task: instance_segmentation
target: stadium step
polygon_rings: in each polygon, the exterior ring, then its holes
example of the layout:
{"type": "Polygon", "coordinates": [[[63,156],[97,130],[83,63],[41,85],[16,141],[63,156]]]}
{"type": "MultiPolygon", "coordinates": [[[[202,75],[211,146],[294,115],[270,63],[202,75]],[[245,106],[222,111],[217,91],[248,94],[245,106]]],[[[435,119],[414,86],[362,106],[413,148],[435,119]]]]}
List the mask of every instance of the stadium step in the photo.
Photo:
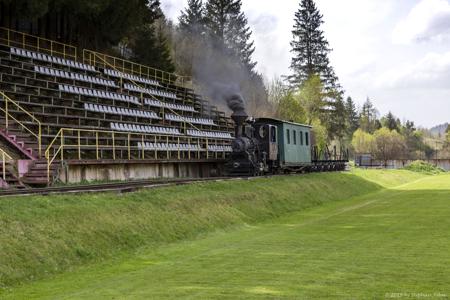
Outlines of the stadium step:
{"type": "Polygon", "coordinates": [[[0,188],[15,189],[22,189],[27,187],[19,180],[19,179],[14,173],[12,169],[12,166],[8,163],[5,164],[5,179],[3,179],[3,164],[0,163],[0,188]]]}
{"type": "Polygon", "coordinates": [[[35,160],[39,158],[39,147],[35,137],[28,133],[24,131],[15,124],[11,122],[6,130],[5,125],[4,118],[0,118],[0,124],[1,126],[0,131],[0,135],[9,145],[12,148],[22,157],[28,159],[35,160]]]}
{"type": "Polygon", "coordinates": [[[51,184],[53,180],[57,174],[59,168],[57,163],[52,164],[50,168],[50,183],[47,182],[47,160],[35,160],[30,167],[28,172],[24,176],[22,179],[23,183],[33,186],[46,186],[47,184],[51,184]]]}

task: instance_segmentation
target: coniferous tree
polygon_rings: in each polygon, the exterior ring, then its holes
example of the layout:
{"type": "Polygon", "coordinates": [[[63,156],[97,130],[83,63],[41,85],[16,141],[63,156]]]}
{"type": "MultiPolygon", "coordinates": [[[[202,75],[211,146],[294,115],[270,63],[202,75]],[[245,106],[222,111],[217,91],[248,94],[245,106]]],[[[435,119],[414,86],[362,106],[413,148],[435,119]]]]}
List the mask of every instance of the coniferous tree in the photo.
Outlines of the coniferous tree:
{"type": "Polygon", "coordinates": [[[241,0],[209,0],[205,6],[205,23],[210,37],[214,42],[214,46],[225,51],[225,55],[234,55],[239,61],[250,73],[254,73],[254,69],[256,64],[251,57],[255,50],[253,41],[251,41],[251,31],[246,16],[241,10],[242,5],[241,0]]]}
{"type": "Polygon", "coordinates": [[[145,23],[149,23],[149,19],[153,18],[154,8],[159,8],[159,0],[79,0],[75,1],[63,0],[0,0],[3,8],[10,13],[10,17],[3,20],[0,13],[0,26],[15,28],[20,23],[20,31],[28,31],[35,35],[38,30],[38,35],[51,39],[57,40],[76,45],[81,48],[93,49],[99,51],[110,50],[111,46],[116,46],[123,38],[128,36],[135,28],[145,23]],[[60,26],[61,22],[65,24],[60,26]]]}
{"type": "Polygon", "coordinates": [[[205,28],[204,26],[205,22],[204,16],[204,12],[202,0],[189,0],[187,6],[185,10],[181,12],[179,19],[179,27],[183,34],[192,35],[200,35],[204,32],[205,28]]]}
{"type": "Polygon", "coordinates": [[[171,59],[170,51],[165,37],[162,31],[153,25],[148,24],[140,27],[136,32],[136,38],[133,47],[133,59],[139,63],[168,72],[174,72],[175,68],[171,59]]]}
{"type": "Polygon", "coordinates": [[[134,60],[142,64],[168,72],[175,72],[175,67],[171,55],[170,49],[167,38],[163,29],[163,26],[166,21],[161,9],[159,0],[149,0],[147,7],[148,12],[145,19],[145,23],[137,28],[133,34],[134,40],[131,46],[134,60]]]}
{"type": "Polygon", "coordinates": [[[312,75],[319,75],[323,83],[326,90],[338,90],[337,78],[333,69],[330,65],[328,55],[331,50],[328,41],[325,39],[324,34],[320,27],[323,23],[323,18],[316,6],[314,0],[301,0],[299,9],[295,14],[295,21],[294,28],[292,32],[294,38],[291,44],[293,56],[290,68],[294,74],[288,77],[289,81],[293,86],[298,87],[312,75]]]}
{"type": "MultiPolygon", "coordinates": [[[[206,0],[203,11],[205,31],[201,33],[199,51],[194,51],[191,67],[193,77],[202,90],[209,98],[213,98],[215,93],[212,89],[217,83],[235,86],[240,89],[246,101],[246,106],[250,113],[262,115],[270,110],[267,98],[267,92],[261,75],[255,71],[256,62],[252,61],[252,55],[255,49],[247,19],[241,8],[242,4],[241,0],[206,0]]],[[[176,61],[183,61],[183,65],[188,65],[184,59],[184,53],[179,53],[176,61]]],[[[184,50],[189,49],[189,45],[183,45],[184,50]]],[[[185,16],[189,15],[185,10],[185,16]]],[[[183,17],[183,21],[188,20],[183,17]]]]}
{"type": "Polygon", "coordinates": [[[398,133],[400,130],[398,120],[392,113],[393,112],[389,112],[383,119],[383,126],[387,128],[392,131],[392,130],[396,130],[398,133]]]}
{"type": "Polygon", "coordinates": [[[381,125],[378,119],[377,120],[378,113],[377,109],[374,106],[369,98],[368,97],[366,101],[363,105],[360,115],[360,128],[364,131],[369,133],[373,133],[373,132],[381,127],[381,125]]]}
{"type": "Polygon", "coordinates": [[[341,142],[346,134],[347,128],[347,115],[346,110],[345,103],[341,97],[337,97],[337,98],[333,103],[333,110],[330,116],[330,120],[325,124],[327,124],[328,136],[329,140],[336,138],[341,142]]]}
{"type": "Polygon", "coordinates": [[[358,129],[359,125],[359,118],[355,103],[354,102],[351,97],[347,97],[347,99],[345,105],[345,113],[347,120],[347,135],[348,137],[352,137],[354,132],[358,129]]]}
{"type": "Polygon", "coordinates": [[[204,10],[202,0],[189,0],[186,9],[182,11],[179,20],[178,30],[176,36],[174,51],[174,56],[178,71],[182,74],[188,76],[192,76],[194,72],[193,73],[194,64],[200,62],[205,52],[206,42],[204,35],[206,30],[204,19],[204,10]]]}

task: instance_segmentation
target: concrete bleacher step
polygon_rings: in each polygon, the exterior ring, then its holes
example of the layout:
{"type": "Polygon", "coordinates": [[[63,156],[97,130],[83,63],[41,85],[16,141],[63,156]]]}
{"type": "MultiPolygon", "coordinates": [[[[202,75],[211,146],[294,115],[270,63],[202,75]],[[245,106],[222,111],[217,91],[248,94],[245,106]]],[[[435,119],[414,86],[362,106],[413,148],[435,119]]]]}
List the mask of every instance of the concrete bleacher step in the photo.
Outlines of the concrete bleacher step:
{"type": "Polygon", "coordinates": [[[22,189],[27,187],[19,180],[19,178],[13,173],[15,172],[11,171],[12,167],[11,167],[8,162],[5,166],[5,180],[3,180],[3,164],[0,164],[0,181],[1,185],[0,188],[15,189],[22,189]]]}
{"type": "MultiPolygon", "coordinates": [[[[43,160],[35,160],[31,166],[29,170],[22,179],[23,183],[33,186],[45,186],[48,184],[47,179],[47,161],[43,160]]],[[[56,174],[58,170],[58,164],[53,164],[50,169],[50,180],[52,180],[56,174]]]]}

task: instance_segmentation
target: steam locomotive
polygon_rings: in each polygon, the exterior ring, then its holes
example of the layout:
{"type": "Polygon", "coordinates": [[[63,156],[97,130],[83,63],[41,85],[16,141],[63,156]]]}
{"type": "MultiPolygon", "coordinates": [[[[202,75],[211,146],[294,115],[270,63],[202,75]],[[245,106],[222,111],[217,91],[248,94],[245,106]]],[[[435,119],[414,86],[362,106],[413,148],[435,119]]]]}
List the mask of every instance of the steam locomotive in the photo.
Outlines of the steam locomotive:
{"type": "Polygon", "coordinates": [[[233,176],[257,176],[267,174],[275,174],[299,172],[337,171],[344,170],[348,159],[348,151],[343,149],[338,150],[335,146],[331,151],[328,147],[321,150],[316,146],[312,144],[312,127],[307,125],[270,118],[266,118],[250,119],[244,110],[239,110],[233,113],[231,117],[235,123],[235,138],[232,144],[232,151],[230,156],[225,165],[225,170],[228,175],[233,176]]]}

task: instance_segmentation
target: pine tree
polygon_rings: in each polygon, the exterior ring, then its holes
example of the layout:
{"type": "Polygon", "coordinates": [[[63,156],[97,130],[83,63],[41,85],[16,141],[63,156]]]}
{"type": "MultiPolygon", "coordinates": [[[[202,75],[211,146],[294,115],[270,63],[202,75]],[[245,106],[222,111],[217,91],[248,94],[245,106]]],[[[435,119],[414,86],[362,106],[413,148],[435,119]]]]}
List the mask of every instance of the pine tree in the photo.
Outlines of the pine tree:
{"type": "Polygon", "coordinates": [[[206,3],[205,10],[205,23],[209,34],[217,49],[221,49],[225,51],[224,55],[232,55],[237,58],[242,65],[251,73],[254,73],[254,70],[256,63],[252,61],[252,57],[251,57],[255,50],[253,41],[251,41],[251,36],[252,32],[249,27],[247,19],[245,15],[241,10],[242,5],[241,0],[210,0],[206,3]]]}
{"type": "Polygon", "coordinates": [[[192,76],[194,72],[194,65],[202,61],[206,51],[205,51],[207,44],[204,35],[206,31],[204,16],[204,8],[201,0],[189,0],[186,8],[181,13],[179,20],[179,24],[176,32],[174,46],[174,57],[177,67],[178,72],[187,76],[192,76]]]}
{"type": "Polygon", "coordinates": [[[192,35],[200,35],[204,32],[205,28],[204,12],[202,0],[189,0],[187,6],[185,10],[181,12],[179,19],[179,27],[183,34],[192,35]]]}
{"type": "Polygon", "coordinates": [[[171,55],[170,46],[166,36],[165,27],[167,23],[163,13],[160,7],[160,0],[146,0],[145,15],[144,22],[134,30],[131,40],[132,58],[139,63],[148,66],[168,72],[175,72],[175,67],[171,55]]]}
{"type": "Polygon", "coordinates": [[[378,113],[377,109],[374,106],[369,98],[368,97],[366,101],[363,105],[360,115],[360,128],[364,131],[369,133],[373,133],[373,132],[381,127],[381,125],[378,119],[377,120],[378,113]]]}
{"type": "Polygon", "coordinates": [[[385,127],[392,131],[393,130],[397,130],[395,131],[399,132],[398,119],[391,113],[393,112],[389,112],[383,119],[383,122],[382,122],[384,126],[385,127]]]}
{"type": "Polygon", "coordinates": [[[329,139],[337,138],[341,142],[346,134],[347,130],[347,116],[345,103],[341,97],[337,97],[333,104],[333,109],[331,113],[329,122],[327,122],[328,136],[329,139]]]}
{"type": "Polygon", "coordinates": [[[298,87],[310,77],[315,74],[320,76],[326,90],[338,89],[337,78],[330,64],[328,56],[331,50],[322,30],[320,28],[324,21],[322,16],[316,6],[314,0],[301,0],[300,6],[299,10],[295,14],[295,24],[292,33],[294,38],[291,44],[293,56],[290,68],[294,74],[288,77],[289,81],[293,86],[298,87]]]}
{"type": "Polygon", "coordinates": [[[347,120],[347,135],[348,137],[352,137],[354,132],[358,129],[359,125],[359,118],[355,103],[354,102],[351,97],[347,97],[347,99],[345,105],[345,113],[347,120]]]}

